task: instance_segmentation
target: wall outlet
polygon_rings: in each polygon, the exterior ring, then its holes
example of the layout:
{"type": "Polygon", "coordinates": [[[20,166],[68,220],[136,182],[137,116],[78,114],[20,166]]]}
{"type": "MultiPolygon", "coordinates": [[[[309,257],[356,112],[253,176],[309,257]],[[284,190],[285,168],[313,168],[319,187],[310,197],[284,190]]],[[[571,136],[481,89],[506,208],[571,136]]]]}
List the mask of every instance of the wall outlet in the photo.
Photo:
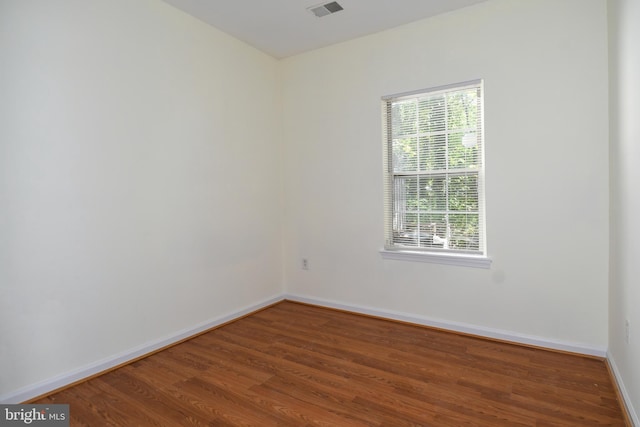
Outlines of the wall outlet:
{"type": "Polygon", "coordinates": [[[625,341],[628,345],[629,344],[630,338],[630,323],[628,319],[626,319],[625,322],[625,341]]]}
{"type": "Polygon", "coordinates": [[[307,270],[309,269],[309,265],[308,260],[307,258],[302,258],[301,265],[303,270],[307,270]]]}

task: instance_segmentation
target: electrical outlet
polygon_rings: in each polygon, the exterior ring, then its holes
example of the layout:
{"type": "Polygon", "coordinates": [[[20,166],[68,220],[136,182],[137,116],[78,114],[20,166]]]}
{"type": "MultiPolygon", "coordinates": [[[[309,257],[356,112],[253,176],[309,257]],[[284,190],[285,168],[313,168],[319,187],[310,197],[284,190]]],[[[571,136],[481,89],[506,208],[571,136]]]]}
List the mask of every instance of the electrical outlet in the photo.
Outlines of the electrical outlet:
{"type": "Polygon", "coordinates": [[[302,258],[302,263],[301,261],[302,268],[303,270],[307,270],[309,269],[309,265],[308,260],[307,258],[302,258]]]}
{"type": "Polygon", "coordinates": [[[629,344],[630,336],[630,323],[628,319],[626,319],[625,322],[625,341],[628,345],[629,344]]]}

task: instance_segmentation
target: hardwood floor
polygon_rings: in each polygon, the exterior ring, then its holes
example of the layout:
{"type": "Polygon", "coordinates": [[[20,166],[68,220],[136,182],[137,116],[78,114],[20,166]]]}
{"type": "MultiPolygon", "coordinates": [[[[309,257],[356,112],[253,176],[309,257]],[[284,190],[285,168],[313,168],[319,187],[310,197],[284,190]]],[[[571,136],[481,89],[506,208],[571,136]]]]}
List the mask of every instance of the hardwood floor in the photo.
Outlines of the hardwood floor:
{"type": "Polygon", "coordinates": [[[70,403],[71,426],[239,426],[294,426],[311,425],[336,426],[625,426],[625,421],[608,371],[603,360],[502,343],[290,302],[284,302],[108,373],[32,403],[70,403]]]}

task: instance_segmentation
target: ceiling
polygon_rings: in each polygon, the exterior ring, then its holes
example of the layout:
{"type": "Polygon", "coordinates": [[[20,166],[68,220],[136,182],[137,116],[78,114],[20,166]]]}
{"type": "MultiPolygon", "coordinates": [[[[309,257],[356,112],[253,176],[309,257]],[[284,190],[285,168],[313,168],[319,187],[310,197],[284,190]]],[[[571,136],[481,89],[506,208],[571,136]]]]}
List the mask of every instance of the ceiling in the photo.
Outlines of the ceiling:
{"type": "Polygon", "coordinates": [[[276,58],[282,58],[381,31],[407,23],[472,5],[487,0],[337,0],[344,10],[319,18],[306,9],[334,1],[302,0],[164,0],[164,1],[276,58]]]}

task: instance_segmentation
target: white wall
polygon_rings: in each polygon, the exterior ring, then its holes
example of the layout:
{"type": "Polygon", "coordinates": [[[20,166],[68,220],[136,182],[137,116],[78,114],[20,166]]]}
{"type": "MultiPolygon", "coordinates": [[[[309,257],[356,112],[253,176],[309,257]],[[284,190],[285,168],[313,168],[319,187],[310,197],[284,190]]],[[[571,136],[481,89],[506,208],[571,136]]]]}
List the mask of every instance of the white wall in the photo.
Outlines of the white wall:
{"type": "Polygon", "coordinates": [[[640,195],[637,186],[640,181],[640,170],[638,166],[640,154],[640,54],[637,43],[640,38],[640,29],[637,24],[640,20],[640,0],[609,0],[610,36],[610,49],[611,163],[611,228],[609,346],[610,359],[615,365],[620,376],[627,400],[631,404],[636,424],[640,425],[640,340],[640,248],[640,223],[640,195]],[[629,320],[629,342],[625,337],[625,320],[629,320]]]}
{"type": "Polygon", "coordinates": [[[608,115],[606,3],[599,0],[493,0],[472,7],[287,59],[283,63],[285,171],[285,277],[287,291],[297,296],[463,324],[604,352],[607,344],[608,219],[608,115]],[[488,252],[493,261],[491,270],[398,261],[382,260],[379,251],[383,245],[381,117],[380,96],[478,78],[485,80],[488,252]],[[301,270],[300,258],[309,258],[309,271],[301,270]]]}
{"type": "Polygon", "coordinates": [[[279,64],[275,60],[157,0],[120,0],[98,1],[72,0],[0,0],[0,396],[29,386],[281,294],[281,187],[279,146],[281,141],[279,64]]]}

